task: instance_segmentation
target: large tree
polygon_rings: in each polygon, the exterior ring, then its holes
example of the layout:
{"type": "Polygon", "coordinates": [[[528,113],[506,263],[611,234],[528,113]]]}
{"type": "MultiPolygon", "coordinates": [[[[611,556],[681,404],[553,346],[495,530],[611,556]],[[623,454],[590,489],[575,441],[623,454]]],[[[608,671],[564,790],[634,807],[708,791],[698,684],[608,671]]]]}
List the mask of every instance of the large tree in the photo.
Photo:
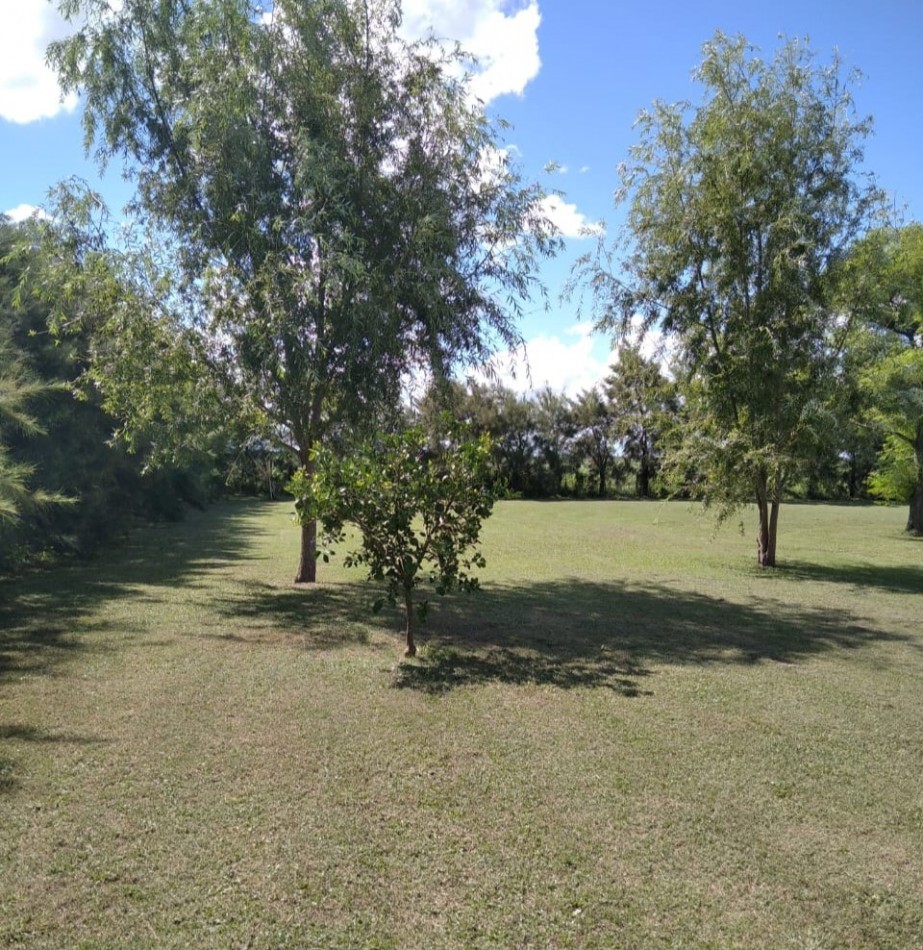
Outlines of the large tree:
{"type": "Polygon", "coordinates": [[[779,509],[786,486],[814,454],[829,425],[826,417],[838,350],[847,327],[833,295],[837,264],[852,241],[867,228],[881,198],[874,184],[858,176],[869,121],[855,118],[849,82],[836,58],[829,67],[818,65],[807,46],[795,40],[782,45],[771,60],[761,59],[743,39],[718,33],[703,48],[703,59],[695,74],[705,93],[698,107],[657,103],[639,116],[640,139],[623,168],[623,199],[628,202],[627,248],[602,248],[602,254],[584,263],[602,326],[628,334],[640,318],[645,328],[658,327],[674,338],[686,378],[686,414],[694,426],[683,439],[687,469],[696,472],[701,493],[725,512],[746,501],[756,502],[759,518],[757,554],[760,566],[775,565],[779,509]]]}
{"type": "Polygon", "coordinates": [[[869,406],[868,418],[884,435],[885,441],[870,483],[873,493],[886,498],[910,503],[906,530],[923,534],[923,224],[913,223],[903,227],[876,230],[855,246],[849,262],[850,280],[845,284],[853,299],[858,302],[868,332],[861,341],[868,360],[861,374],[861,387],[869,406]]]}
{"type": "MultiPolygon", "coordinates": [[[[515,307],[533,288],[533,255],[551,250],[554,243],[539,210],[540,189],[523,184],[497,143],[496,131],[435,43],[406,44],[399,38],[399,5],[387,0],[126,0],[60,0],[61,11],[79,27],[74,36],[50,48],[65,90],[80,90],[85,98],[86,143],[103,161],[122,155],[137,183],[137,206],[183,241],[186,271],[209,296],[214,330],[269,422],[272,435],[291,450],[310,477],[313,449],[334,431],[358,427],[380,402],[394,402],[409,367],[425,361],[442,373],[455,361],[483,359],[493,341],[516,343],[515,307]]],[[[311,520],[302,527],[302,554],[296,581],[315,580],[316,524],[311,520]]]]}

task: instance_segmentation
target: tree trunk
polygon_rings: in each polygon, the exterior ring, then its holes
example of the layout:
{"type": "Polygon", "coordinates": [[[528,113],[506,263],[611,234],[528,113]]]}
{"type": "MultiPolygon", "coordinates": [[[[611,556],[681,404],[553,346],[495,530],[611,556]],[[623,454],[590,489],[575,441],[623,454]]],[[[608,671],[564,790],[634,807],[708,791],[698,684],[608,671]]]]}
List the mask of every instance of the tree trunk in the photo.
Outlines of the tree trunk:
{"type": "Polygon", "coordinates": [[[416,648],[414,638],[414,633],[416,617],[413,601],[413,594],[412,589],[405,588],[405,606],[406,628],[406,648],[404,654],[405,657],[414,657],[416,654],[416,648]]]}
{"type": "Polygon", "coordinates": [[[638,475],[636,481],[636,491],[639,497],[645,499],[650,498],[651,470],[646,458],[642,457],[639,464],[638,475]]]}
{"type": "Polygon", "coordinates": [[[848,469],[848,496],[849,500],[855,500],[858,495],[860,480],[858,474],[858,467],[857,452],[851,452],[848,469]]]}
{"type": "MultiPolygon", "coordinates": [[[[315,583],[317,568],[317,523],[316,518],[301,525],[300,556],[294,583],[315,583]]],[[[314,476],[315,466],[311,456],[310,449],[305,449],[300,452],[299,460],[306,476],[311,480],[314,476]]]]}
{"type": "Polygon", "coordinates": [[[757,559],[759,567],[776,567],[776,547],[780,500],[776,497],[770,500],[767,483],[765,477],[759,477],[757,485],[757,504],[759,516],[759,525],[757,543],[757,559]]]}
{"type": "Polygon", "coordinates": [[[921,469],[917,484],[910,502],[907,526],[907,531],[918,534],[923,535],[923,469],[921,469]]]}
{"type": "Polygon", "coordinates": [[[295,583],[316,583],[317,523],[315,519],[301,526],[301,544],[299,564],[296,576],[294,580],[295,583]]]}
{"type": "Polygon", "coordinates": [[[917,480],[910,502],[907,526],[907,531],[923,536],[923,421],[918,423],[914,441],[912,445],[916,464],[917,480]]]}

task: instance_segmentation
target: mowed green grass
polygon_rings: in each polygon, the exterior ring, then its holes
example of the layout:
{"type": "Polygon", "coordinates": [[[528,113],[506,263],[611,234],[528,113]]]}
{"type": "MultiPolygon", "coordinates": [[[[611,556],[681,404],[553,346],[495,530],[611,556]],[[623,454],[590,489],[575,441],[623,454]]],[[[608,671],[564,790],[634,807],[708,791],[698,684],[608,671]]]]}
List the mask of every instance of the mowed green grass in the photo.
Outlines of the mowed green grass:
{"type": "Polygon", "coordinates": [[[371,615],[372,594],[359,575],[330,564],[316,588],[293,588],[297,536],[286,504],[238,502],[139,534],[98,561],[3,582],[0,596],[0,945],[39,947],[923,947],[923,543],[903,535],[904,511],[876,507],[786,506],[782,515],[778,571],[756,569],[753,516],[745,514],[746,533],[720,531],[681,503],[503,503],[485,526],[483,592],[436,602],[417,662],[402,661],[399,614],[371,615]]]}

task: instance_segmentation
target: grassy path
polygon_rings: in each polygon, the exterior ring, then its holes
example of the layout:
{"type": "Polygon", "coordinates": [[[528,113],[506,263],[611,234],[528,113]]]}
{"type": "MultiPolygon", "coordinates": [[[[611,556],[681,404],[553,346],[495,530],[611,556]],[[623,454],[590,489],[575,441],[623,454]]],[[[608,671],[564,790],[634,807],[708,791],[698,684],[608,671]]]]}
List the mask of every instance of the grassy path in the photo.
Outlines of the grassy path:
{"type": "Polygon", "coordinates": [[[923,544],[902,537],[900,513],[886,509],[796,505],[783,511],[779,570],[769,575],[752,567],[753,541],[730,530],[717,535],[682,504],[504,503],[486,526],[483,594],[436,603],[419,663],[400,663],[399,619],[368,614],[369,591],[358,577],[331,566],[316,590],[291,587],[297,538],[284,505],[235,503],[143,535],[99,561],[0,584],[0,946],[156,947],[923,947],[923,544]]]}

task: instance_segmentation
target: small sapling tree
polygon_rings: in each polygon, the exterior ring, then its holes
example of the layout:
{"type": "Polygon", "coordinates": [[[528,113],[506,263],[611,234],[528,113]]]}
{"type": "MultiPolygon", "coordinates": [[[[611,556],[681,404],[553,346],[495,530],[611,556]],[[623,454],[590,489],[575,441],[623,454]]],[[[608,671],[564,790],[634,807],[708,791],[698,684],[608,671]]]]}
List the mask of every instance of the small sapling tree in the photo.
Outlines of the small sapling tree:
{"type": "Polygon", "coordinates": [[[385,437],[365,451],[341,457],[323,446],[314,451],[312,475],[300,470],[290,483],[300,523],[319,518],[323,524],[321,556],[326,560],[345,539],[347,524],[355,525],[360,535],[359,547],[345,556],[345,566],[364,565],[370,579],[387,583],[385,595],[372,606],[378,612],[386,601],[395,607],[399,602],[405,610],[406,657],[416,654],[415,629],[427,617],[428,600],[415,601],[415,590],[426,582],[441,596],[453,590],[475,591],[480,584],[471,571],[486,564],[477,544],[482,523],[491,512],[495,495],[489,483],[490,442],[485,436],[475,441],[451,441],[433,450],[420,428],[385,437]]]}

